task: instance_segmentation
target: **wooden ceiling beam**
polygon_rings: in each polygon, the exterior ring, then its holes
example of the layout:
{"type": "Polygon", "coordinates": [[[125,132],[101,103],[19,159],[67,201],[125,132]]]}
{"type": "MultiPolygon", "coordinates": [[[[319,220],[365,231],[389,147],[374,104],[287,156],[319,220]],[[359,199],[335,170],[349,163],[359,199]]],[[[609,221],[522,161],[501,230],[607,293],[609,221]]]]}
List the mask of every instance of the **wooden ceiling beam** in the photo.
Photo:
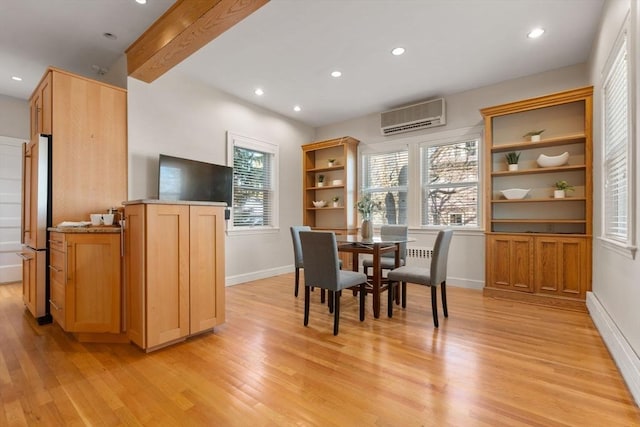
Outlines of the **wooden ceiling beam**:
{"type": "Polygon", "coordinates": [[[267,3],[270,0],[178,0],[126,50],[128,75],[149,84],[199,49],[267,3]]]}

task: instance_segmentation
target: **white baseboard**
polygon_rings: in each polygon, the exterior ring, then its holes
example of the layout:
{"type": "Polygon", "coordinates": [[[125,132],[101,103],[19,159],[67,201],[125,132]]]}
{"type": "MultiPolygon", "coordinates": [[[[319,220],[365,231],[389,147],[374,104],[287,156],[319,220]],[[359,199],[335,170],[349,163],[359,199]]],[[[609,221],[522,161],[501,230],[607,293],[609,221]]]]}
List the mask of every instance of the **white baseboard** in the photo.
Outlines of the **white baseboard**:
{"type": "Polygon", "coordinates": [[[0,266],[0,283],[7,283],[21,281],[22,279],[22,264],[18,264],[15,265],[0,266]]]}
{"type": "Polygon", "coordinates": [[[640,405],[640,359],[631,347],[609,314],[593,292],[588,292],[586,300],[588,310],[593,321],[608,349],[611,354],[637,405],[640,405]]]}
{"type": "Polygon", "coordinates": [[[447,287],[455,287],[472,289],[479,290],[483,290],[484,286],[484,281],[480,281],[460,278],[454,277],[448,277],[446,283],[447,287]]]}
{"type": "Polygon", "coordinates": [[[265,270],[255,271],[249,273],[232,276],[227,276],[225,282],[225,286],[231,286],[243,283],[275,276],[292,272],[294,271],[294,265],[289,265],[265,270]]]}

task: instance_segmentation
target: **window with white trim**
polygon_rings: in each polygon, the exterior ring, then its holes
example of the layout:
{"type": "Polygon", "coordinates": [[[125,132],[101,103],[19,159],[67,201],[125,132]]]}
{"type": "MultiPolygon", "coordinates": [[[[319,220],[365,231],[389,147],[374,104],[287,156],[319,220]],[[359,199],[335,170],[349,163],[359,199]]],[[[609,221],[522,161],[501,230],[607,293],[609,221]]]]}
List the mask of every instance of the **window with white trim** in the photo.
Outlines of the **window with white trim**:
{"type": "Polygon", "coordinates": [[[428,226],[479,227],[479,160],[478,156],[479,146],[479,138],[472,138],[434,145],[422,145],[421,150],[421,225],[428,226]]]}
{"type": "Polygon", "coordinates": [[[271,229],[277,227],[277,181],[278,159],[278,145],[235,134],[228,132],[227,140],[228,163],[233,165],[233,206],[231,212],[231,224],[230,229],[271,229]]]}
{"type": "Polygon", "coordinates": [[[630,92],[627,33],[625,28],[618,39],[605,68],[602,92],[602,122],[603,172],[603,237],[608,240],[627,247],[632,246],[631,235],[633,224],[630,220],[632,186],[633,182],[630,178],[630,162],[633,162],[631,139],[631,123],[630,92]]]}
{"type": "Polygon", "coordinates": [[[383,153],[362,154],[361,196],[367,195],[382,207],[372,213],[372,221],[375,225],[388,224],[408,224],[407,216],[408,166],[408,149],[383,153]]]}

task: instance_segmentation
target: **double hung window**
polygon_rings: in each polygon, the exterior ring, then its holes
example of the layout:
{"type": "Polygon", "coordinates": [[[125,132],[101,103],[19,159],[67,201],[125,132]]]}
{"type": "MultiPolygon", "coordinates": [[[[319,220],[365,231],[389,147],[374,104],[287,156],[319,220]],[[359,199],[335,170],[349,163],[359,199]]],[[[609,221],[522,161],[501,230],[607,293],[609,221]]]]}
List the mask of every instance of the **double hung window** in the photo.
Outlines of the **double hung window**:
{"type": "Polygon", "coordinates": [[[361,196],[368,196],[382,208],[372,213],[372,222],[377,225],[386,224],[408,224],[407,218],[408,178],[408,149],[390,152],[365,154],[362,157],[362,178],[361,196]]]}

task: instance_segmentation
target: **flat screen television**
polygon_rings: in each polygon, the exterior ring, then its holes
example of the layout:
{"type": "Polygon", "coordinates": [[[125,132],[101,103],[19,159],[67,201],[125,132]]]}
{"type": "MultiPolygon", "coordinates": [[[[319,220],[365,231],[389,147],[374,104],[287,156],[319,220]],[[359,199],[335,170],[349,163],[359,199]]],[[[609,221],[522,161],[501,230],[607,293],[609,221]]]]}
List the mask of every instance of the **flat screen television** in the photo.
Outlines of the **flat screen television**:
{"type": "Polygon", "coordinates": [[[159,200],[168,200],[222,202],[226,202],[228,206],[232,207],[233,171],[231,167],[159,154],[159,200]]]}

